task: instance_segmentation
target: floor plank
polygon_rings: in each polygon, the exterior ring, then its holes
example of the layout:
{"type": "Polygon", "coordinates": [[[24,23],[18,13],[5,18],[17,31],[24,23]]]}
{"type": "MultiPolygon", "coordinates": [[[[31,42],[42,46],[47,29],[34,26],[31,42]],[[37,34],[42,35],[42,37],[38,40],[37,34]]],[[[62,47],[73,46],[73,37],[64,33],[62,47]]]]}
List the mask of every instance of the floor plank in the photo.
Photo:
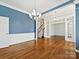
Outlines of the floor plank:
{"type": "Polygon", "coordinates": [[[71,42],[68,42],[63,39],[62,39],[58,37],[57,39],[57,37],[53,38],[53,37],[49,39],[48,38],[40,39],[36,40],[38,41],[34,40],[25,42],[13,45],[7,48],[0,49],[0,59],[79,59],[79,54],[75,52],[75,43],[71,42]]]}

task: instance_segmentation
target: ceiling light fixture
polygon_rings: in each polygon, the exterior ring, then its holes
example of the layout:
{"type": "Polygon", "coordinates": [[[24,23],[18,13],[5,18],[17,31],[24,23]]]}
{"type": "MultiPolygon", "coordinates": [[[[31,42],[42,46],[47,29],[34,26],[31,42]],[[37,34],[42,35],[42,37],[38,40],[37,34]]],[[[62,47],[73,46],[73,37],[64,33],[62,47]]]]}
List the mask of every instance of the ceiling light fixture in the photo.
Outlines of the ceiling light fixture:
{"type": "Polygon", "coordinates": [[[36,11],[36,0],[34,0],[34,7],[31,14],[30,12],[29,15],[30,18],[41,17],[41,13],[36,11]]]}

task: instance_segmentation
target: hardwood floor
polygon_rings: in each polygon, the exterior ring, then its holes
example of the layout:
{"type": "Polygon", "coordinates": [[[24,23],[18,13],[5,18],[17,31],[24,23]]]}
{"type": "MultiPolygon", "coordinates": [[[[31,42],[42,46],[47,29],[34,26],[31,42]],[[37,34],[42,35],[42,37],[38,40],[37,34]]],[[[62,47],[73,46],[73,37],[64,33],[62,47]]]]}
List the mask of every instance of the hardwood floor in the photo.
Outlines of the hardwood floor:
{"type": "Polygon", "coordinates": [[[75,46],[74,43],[70,42],[67,42],[63,40],[65,39],[55,38],[49,38],[51,39],[46,38],[44,39],[38,39],[36,42],[35,40],[21,43],[19,44],[13,45],[7,48],[0,49],[0,59],[79,59],[79,54],[75,52],[74,48],[75,50],[75,46]]]}

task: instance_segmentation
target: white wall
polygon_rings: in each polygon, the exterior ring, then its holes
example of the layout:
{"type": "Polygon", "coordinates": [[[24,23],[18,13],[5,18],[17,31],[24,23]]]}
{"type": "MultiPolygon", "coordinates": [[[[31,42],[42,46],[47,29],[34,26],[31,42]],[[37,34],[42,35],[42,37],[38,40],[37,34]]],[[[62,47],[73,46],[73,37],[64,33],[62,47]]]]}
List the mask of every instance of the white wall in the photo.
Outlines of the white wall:
{"type": "Polygon", "coordinates": [[[54,35],[61,36],[65,36],[65,23],[58,23],[53,25],[54,27],[54,35]]]}
{"type": "Polygon", "coordinates": [[[54,28],[54,24],[51,24],[50,28],[51,26],[51,34],[50,32],[51,36],[54,36],[54,30],[55,32],[54,28]]]}

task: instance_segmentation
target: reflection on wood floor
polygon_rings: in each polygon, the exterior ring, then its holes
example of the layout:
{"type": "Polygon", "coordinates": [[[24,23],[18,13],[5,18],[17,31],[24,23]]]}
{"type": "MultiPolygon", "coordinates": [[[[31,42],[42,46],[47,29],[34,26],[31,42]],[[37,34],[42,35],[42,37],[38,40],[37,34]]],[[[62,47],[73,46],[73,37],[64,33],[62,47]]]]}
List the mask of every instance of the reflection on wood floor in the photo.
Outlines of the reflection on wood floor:
{"type": "Polygon", "coordinates": [[[43,39],[38,39],[36,42],[35,40],[21,43],[19,44],[13,45],[7,48],[0,49],[0,59],[79,59],[79,54],[75,52],[74,48],[75,50],[75,46],[74,43],[70,42],[67,42],[63,39],[57,38],[53,38],[47,39],[49,38],[45,38],[43,39]]]}

